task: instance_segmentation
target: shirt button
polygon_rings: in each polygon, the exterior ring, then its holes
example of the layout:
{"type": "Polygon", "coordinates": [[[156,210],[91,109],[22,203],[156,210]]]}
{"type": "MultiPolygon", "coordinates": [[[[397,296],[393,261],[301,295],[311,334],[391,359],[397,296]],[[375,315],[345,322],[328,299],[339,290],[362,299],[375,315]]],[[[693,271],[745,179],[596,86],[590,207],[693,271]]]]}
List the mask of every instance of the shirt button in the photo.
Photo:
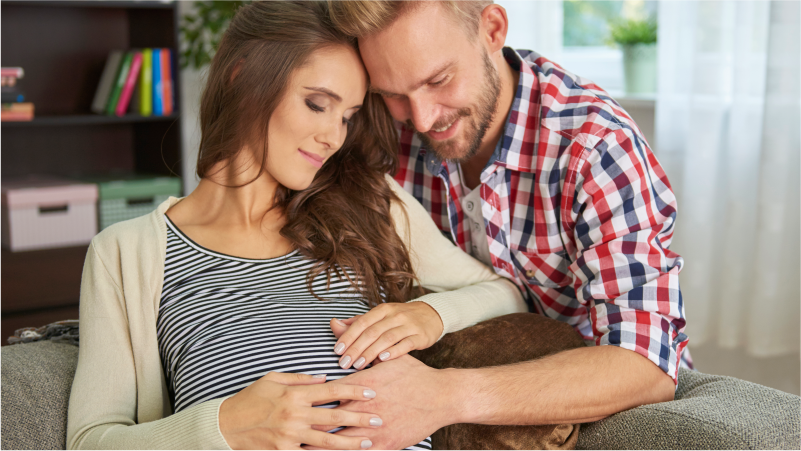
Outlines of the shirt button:
{"type": "Polygon", "coordinates": [[[475,223],[474,226],[475,231],[477,232],[481,232],[481,226],[477,223],[475,223]]]}
{"type": "Polygon", "coordinates": [[[466,208],[468,212],[472,212],[474,205],[475,204],[471,201],[468,201],[466,204],[466,208]]]}
{"type": "Polygon", "coordinates": [[[535,271],[531,270],[527,270],[525,273],[526,277],[529,278],[533,278],[535,274],[535,271]]]}

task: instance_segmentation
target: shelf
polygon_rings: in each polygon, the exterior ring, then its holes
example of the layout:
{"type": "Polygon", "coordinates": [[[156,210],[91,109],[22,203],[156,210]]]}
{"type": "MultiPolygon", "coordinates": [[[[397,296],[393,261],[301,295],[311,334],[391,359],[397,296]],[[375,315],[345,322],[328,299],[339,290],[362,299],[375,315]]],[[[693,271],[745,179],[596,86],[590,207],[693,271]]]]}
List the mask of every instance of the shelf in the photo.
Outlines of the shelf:
{"type": "Polygon", "coordinates": [[[151,116],[127,115],[122,117],[105,115],[91,114],[42,116],[36,117],[31,121],[12,121],[2,122],[2,128],[8,128],[30,127],[43,126],[59,126],[92,125],[124,124],[133,123],[161,122],[177,120],[179,116],[176,112],[168,116],[151,116]]]}
{"type": "Polygon", "coordinates": [[[3,0],[3,6],[65,7],[74,7],[113,8],[121,8],[125,9],[132,8],[157,9],[170,9],[175,7],[175,3],[171,0],[157,1],[150,0],[130,1],[104,1],[100,0],[78,1],[42,1],[20,0],[13,0],[9,1],[3,0]]]}
{"type": "Polygon", "coordinates": [[[79,298],[81,274],[88,246],[84,246],[17,252],[2,249],[2,296],[3,314],[20,311],[75,304],[79,298]]]}

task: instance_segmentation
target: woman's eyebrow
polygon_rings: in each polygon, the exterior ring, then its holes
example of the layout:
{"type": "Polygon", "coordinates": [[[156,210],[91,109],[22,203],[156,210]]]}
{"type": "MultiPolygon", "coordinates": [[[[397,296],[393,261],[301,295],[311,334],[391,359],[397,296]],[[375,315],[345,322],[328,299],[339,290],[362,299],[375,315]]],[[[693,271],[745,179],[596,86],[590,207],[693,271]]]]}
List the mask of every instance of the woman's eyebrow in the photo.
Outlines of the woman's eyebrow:
{"type": "Polygon", "coordinates": [[[342,103],[342,99],[339,95],[332,91],[326,88],[322,87],[303,87],[306,89],[325,94],[331,97],[335,100],[342,103]]]}

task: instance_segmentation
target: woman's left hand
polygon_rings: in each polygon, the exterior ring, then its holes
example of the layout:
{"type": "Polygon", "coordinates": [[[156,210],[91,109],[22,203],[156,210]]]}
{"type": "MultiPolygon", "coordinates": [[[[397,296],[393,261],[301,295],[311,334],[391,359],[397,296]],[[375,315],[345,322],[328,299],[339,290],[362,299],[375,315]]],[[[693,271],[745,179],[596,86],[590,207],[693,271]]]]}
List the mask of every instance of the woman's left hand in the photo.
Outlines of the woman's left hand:
{"type": "Polygon", "coordinates": [[[425,349],[433,345],[441,336],[444,326],[438,313],[430,306],[423,302],[412,302],[408,303],[387,303],[378,305],[365,314],[342,320],[331,319],[331,328],[338,339],[334,351],[341,356],[340,365],[344,370],[352,366],[357,369],[362,369],[377,358],[380,362],[394,359],[413,350],[425,349]]]}

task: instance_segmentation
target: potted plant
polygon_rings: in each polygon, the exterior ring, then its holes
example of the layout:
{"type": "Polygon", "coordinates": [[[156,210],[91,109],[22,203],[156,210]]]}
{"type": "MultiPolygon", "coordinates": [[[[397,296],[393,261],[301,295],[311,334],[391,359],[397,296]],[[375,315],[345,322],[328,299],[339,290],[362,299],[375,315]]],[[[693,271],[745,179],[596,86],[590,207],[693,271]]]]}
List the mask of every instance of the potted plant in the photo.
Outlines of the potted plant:
{"type": "Polygon", "coordinates": [[[182,68],[202,69],[210,63],[221,38],[228,25],[238,8],[251,2],[250,0],[238,1],[217,0],[195,1],[189,12],[183,15],[180,26],[182,44],[181,59],[182,68]]]}
{"type": "Polygon", "coordinates": [[[619,46],[623,49],[625,89],[626,94],[650,94],[656,91],[657,64],[656,59],[657,24],[654,20],[630,19],[617,20],[610,24],[610,42],[619,46]]]}

